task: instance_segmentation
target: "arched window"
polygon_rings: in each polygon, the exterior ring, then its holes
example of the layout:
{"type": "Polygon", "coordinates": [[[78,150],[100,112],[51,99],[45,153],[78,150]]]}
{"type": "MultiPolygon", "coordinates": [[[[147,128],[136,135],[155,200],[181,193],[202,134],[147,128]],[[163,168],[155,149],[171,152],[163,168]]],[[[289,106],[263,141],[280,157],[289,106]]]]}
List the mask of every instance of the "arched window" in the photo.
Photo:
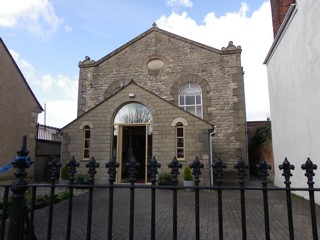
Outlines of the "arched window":
{"type": "Polygon", "coordinates": [[[90,128],[87,124],[85,127],[84,125],[83,132],[83,159],[89,159],[90,157],[90,128]]]}
{"type": "Polygon", "coordinates": [[[176,125],[176,152],[177,160],[185,160],[185,151],[184,132],[184,127],[182,123],[180,122],[179,121],[176,125]]]}
{"type": "Polygon", "coordinates": [[[178,103],[180,107],[198,117],[203,118],[202,97],[202,91],[200,87],[200,86],[195,83],[191,82],[182,85],[179,91],[179,99],[178,103]]]}
{"type": "Polygon", "coordinates": [[[116,115],[114,120],[114,124],[139,123],[147,123],[152,124],[152,115],[148,108],[143,105],[139,103],[129,103],[121,108],[116,115]]]}

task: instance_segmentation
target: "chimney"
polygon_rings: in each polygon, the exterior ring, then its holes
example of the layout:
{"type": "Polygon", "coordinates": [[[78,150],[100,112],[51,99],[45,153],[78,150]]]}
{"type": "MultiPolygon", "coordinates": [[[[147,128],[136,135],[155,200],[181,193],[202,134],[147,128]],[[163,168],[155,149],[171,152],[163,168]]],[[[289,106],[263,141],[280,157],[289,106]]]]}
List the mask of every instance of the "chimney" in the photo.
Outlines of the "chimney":
{"type": "Polygon", "coordinates": [[[272,17],[273,27],[273,31],[274,37],[276,36],[281,25],[286,15],[289,8],[292,3],[295,3],[295,0],[270,0],[271,5],[272,17]]]}

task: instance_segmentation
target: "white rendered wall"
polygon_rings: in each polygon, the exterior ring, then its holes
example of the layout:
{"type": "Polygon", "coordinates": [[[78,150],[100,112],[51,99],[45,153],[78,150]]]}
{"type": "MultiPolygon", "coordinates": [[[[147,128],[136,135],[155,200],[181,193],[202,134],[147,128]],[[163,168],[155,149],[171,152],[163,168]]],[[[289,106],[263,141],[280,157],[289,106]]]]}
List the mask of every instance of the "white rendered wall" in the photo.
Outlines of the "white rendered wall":
{"type": "MultiPolygon", "coordinates": [[[[293,172],[292,187],[307,187],[307,179],[304,175],[305,171],[301,171],[301,164],[305,163],[308,156],[319,167],[315,172],[315,187],[320,187],[320,22],[319,17],[320,1],[316,0],[297,0],[297,11],[283,37],[276,48],[267,65],[268,73],[270,105],[270,111],[272,123],[273,146],[275,166],[275,184],[278,186],[284,186],[282,172],[278,167],[283,161],[285,157],[296,167],[293,172]]],[[[308,193],[299,192],[298,194],[308,199],[308,193]]],[[[316,195],[316,202],[320,205],[320,197],[318,192],[316,195]]]]}

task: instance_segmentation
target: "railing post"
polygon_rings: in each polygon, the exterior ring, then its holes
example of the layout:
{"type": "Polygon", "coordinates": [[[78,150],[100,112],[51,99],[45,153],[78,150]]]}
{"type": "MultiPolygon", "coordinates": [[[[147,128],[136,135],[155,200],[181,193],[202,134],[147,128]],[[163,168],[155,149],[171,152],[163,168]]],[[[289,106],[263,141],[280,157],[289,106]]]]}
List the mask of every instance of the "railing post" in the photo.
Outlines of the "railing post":
{"type": "Polygon", "coordinates": [[[113,212],[113,193],[114,187],[113,187],[116,177],[116,172],[117,174],[116,168],[120,167],[119,166],[119,163],[117,162],[115,157],[113,157],[109,162],[105,164],[106,168],[108,168],[109,182],[110,187],[109,190],[109,201],[108,220],[108,240],[112,240],[112,230],[113,212]]]}
{"type": "Polygon", "coordinates": [[[68,161],[66,165],[69,167],[69,193],[68,210],[67,229],[67,239],[70,239],[71,235],[72,213],[73,201],[73,193],[74,185],[73,187],[76,172],[77,172],[76,168],[79,167],[80,164],[75,159],[73,155],[72,158],[68,161]]]}
{"type": "Polygon", "coordinates": [[[294,234],[293,219],[292,206],[291,193],[291,189],[290,185],[291,185],[290,177],[292,176],[291,171],[292,170],[294,170],[294,165],[291,165],[289,161],[288,161],[286,157],[284,161],[280,166],[279,164],[279,169],[282,170],[283,170],[282,177],[283,175],[285,179],[284,183],[286,187],[286,191],[287,207],[288,220],[289,230],[290,240],[294,240],[294,234]]]}
{"type": "Polygon", "coordinates": [[[135,189],[134,187],[136,179],[137,169],[140,165],[136,160],[134,156],[132,156],[127,164],[129,174],[130,188],[130,219],[129,238],[131,240],[133,240],[134,236],[134,195],[135,189]]]}
{"type": "Polygon", "coordinates": [[[194,161],[189,166],[192,170],[193,168],[192,174],[194,175],[195,189],[195,204],[196,230],[196,240],[199,240],[200,238],[200,214],[199,207],[200,203],[199,198],[199,188],[200,178],[199,180],[201,173],[201,168],[204,168],[204,164],[199,161],[198,157],[196,157],[194,161]]]}
{"type": "Polygon", "coordinates": [[[239,181],[240,187],[241,208],[242,229],[242,239],[245,240],[247,239],[246,220],[245,197],[245,193],[244,186],[245,182],[244,179],[247,174],[246,175],[246,170],[249,168],[247,164],[246,165],[244,161],[241,157],[237,163],[238,164],[235,164],[234,168],[238,170],[239,181]]]}
{"type": "Polygon", "coordinates": [[[177,187],[176,189],[178,182],[177,176],[180,174],[179,169],[180,168],[182,168],[182,164],[177,161],[176,157],[174,157],[172,161],[168,165],[169,168],[171,168],[171,170],[172,184],[174,185],[173,194],[173,240],[177,240],[177,187]]]}
{"type": "Polygon", "coordinates": [[[27,143],[27,137],[23,136],[21,148],[17,153],[17,157],[12,164],[15,169],[16,167],[16,171],[14,174],[16,178],[11,187],[11,191],[13,192],[13,197],[11,211],[11,215],[9,225],[8,240],[23,240],[24,236],[25,218],[27,213],[26,210],[24,195],[26,191],[27,187],[27,183],[25,179],[27,175],[25,169],[29,167],[32,162],[28,156],[29,152],[26,147],[27,143]]]}
{"type": "Polygon", "coordinates": [[[270,240],[270,236],[269,219],[268,201],[267,182],[267,178],[269,175],[268,170],[272,169],[270,168],[272,167],[268,164],[267,164],[265,160],[263,160],[256,166],[259,172],[260,178],[263,188],[263,192],[264,210],[265,228],[265,234],[266,240],[270,240]]]}
{"type": "Polygon", "coordinates": [[[306,171],[305,175],[308,179],[308,181],[307,183],[309,187],[309,193],[310,207],[312,224],[313,238],[314,240],[318,240],[317,224],[316,215],[315,205],[314,192],[314,183],[313,178],[315,175],[316,174],[312,171],[317,169],[317,165],[313,163],[310,159],[311,158],[307,158],[305,164],[302,164],[301,169],[306,171]]]}
{"type": "Polygon", "coordinates": [[[222,240],[223,240],[223,218],[222,199],[222,187],[221,189],[222,183],[223,169],[227,168],[226,167],[226,166],[219,158],[219,160],[214,162],[212,165],[212,169],[217,171],[216,172],[217,176],[216,179],[218,186],[218,209],[219,227],[219,239],[222,240]]]}
{"type": "Polygon", "coordinates": [[[54,198],[55,187],[55,183],[58,178],[59,172],[61,166],[60,159],[56,157],[49,162],[50,174],[51,187],[50,188],[50,198],[49,213],[48,226],[47,235],[47,239],[51,239],[52,231],[53,216],[54,198]]]}
{"type": "Polygon", "coordinates": [[[94,176],[96,173],[96,168],[100,167],[99,166],[99,163],[97,163],[93,156],[88,163],[86,165],[87,168],[89,168],[88,172],[89,178],[89,186],[90,184],[89,191],[88,207],[87,224],[87,240],[90,240],[91,238],[91,233],[92,215],[92,210],[93,196],[93,192],[94,176]]]}
{"type": "Polygon", "coordinates": [[[161,166],[161,164],[157,162],[156,158],[154,157],[151,159],[150,159],[147,165],[150,175],[150,180],[152,185],[151,194],[151,240],[155,240],[155,198],[156,200],[155,195],[156,187],[155,189],[156,181],[156,177],[158,173],[158,168],[162,167],[161,166]]]}

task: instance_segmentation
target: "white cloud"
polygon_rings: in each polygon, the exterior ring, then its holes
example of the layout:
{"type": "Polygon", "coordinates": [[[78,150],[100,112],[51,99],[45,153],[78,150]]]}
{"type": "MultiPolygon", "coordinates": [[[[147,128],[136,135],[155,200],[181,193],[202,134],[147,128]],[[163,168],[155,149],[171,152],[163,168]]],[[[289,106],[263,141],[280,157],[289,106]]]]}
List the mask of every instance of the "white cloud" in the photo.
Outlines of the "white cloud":
{"type": "Polygon", "coordinates": [[[46,125],[60,128],[66,125],[76,118],[77,110],[77,101],[73,100],[69,100],[63,99],[64,100],[51,101],[47,102],[46,105],[46,117],[44,112],[38,115],[38,122],[42,124],[44,124],[44,118],[46,118],[46,122],[45,123],[46,125]]]}
{"type": "Polygon", "coordinates": [[[53,7],[48,0],[12,0],[8,1],[0,1],[0,27],[8,28],[19,27],[25,28],[32,33],[36,34],[41,37],[45,39],[49,37],[53,33],[57,30],[58,26],[62,23],[62,19],[59,19],[55,12],[53,7]]]}
{"type": "Polygon", "coordinates": [[[10,49],[9,51],[12,56],[19,67],[21,71],[22,71],[25,78],[31,80],[29,81],[35,80],[35,75],[33,66],[31,64],[20,57],[19,53],[16,52],[10,49]]]}
{"type": "Polygon", "coordinates": [[[167,5],[171,7],[176,6],[192,7],[193,5],[191,1],[189,0],[167,0],[167,5]]]}
{"type": "Polygon", "coordinates": [[[58,91],[60,95],[62,95],[66,98],[71,99],[75,99],[77,95],[77,92],[78,82],[76,78],[72,79],[69,77],[59,74],[56,76],[54,76],[50,74],[45,74],[47,75],[42,76],[41,80],[36,84],[41,85],[42,89],[46,92],[51,91],[51,92],[56,91],[58,91]]]}
{"type": "MultiPolygon", "coordinates": [[[[20,55],[14,51],[10,50],[10,52],[27,81],[38,100],[44,107],[44,103],[46,103],[46,124],[50,126],[58,127],[62,127],[76,118],[77,104],[77,100],[78,82],[77,77],[72,78],[59,74],[56,77],[51,74],[47,74],[41,77],[37,77],[36,73],[32,65],[28,62],[20,57],[20,55]]],[[[44,123],[44,112],[38,115],[38,122],[42,124],[44,123]]]]}
{"type": "Polygon", "coordinates": [[[227,46],[229,41],[233,41],[236,46],[241,44],[242,50],[242,64],[244,68],[247,120],[265,120],[269,110],[269,103],[266,66],[263,65],[263,61],[273,41],[270,4],[268,0],[257,10],[253,12],[252,16],[248,18],[247,14],[249,6],[243,2],[238,12],[229,13],[217,18],[214,12],[210,12],[204,17],[203,24],[198,25],[195,20],[189,17],[185,11],[180,15],[174,12],[169,16],[161,16],[156,23],[161,28],[185,37],[205,44],[220,49],[227,46]]]}
{"type": "Polygon", "coordinates": [[[72,32],[73,29],[69,26],[67,25],[65,25],[64,30],[66,33],[72,32]]]}

